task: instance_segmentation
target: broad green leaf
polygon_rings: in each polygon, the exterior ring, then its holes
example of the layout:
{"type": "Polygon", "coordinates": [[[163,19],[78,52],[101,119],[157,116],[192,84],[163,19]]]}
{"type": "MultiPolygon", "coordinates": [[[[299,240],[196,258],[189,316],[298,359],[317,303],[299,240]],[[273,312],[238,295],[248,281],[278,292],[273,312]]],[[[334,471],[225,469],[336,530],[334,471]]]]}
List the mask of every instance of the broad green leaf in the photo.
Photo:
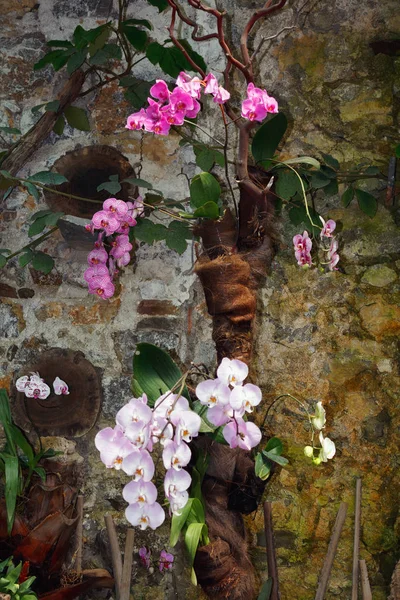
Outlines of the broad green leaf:
{"type": "MultiPolygon", "coordinates": [[[[27,596],[26,593],[29,589],[30,587],[36,579],[36,576],[32,576],[27,579],[21,584],[19,585],[19,589],[18,591],[19,595],[24,594],[23,599],[20,600],[26,600],[27,596]]],[[[35,597],[37,596],[32,596],[35,597]]]]}
{"type": "Polygon", "coordinates": [[[262,455],[266,458],[282,466],[286,465],[289,461],[286,458],[272,452],[270,452],[262,451],[262,455]]]}
{"type": "Polygon", "coordinates": [[[5,494],[7,514],[7,529],[9,536],[11,533],[14,521],[16,503],[19,487],[19,470],[18,457],[14,456],[2,456],[5,464],[5,494]]]}
{"type": "MultiPolygon", "coordinates": [[[[153,406],[156,400],[163,394],[173,388],[182,375],[178,367],[167,352],[151,344],[144,343],[137,344],[135,353],[133,359],[133,374],[139,385],[147,395],[149,402],[149,406],[153,406]]],[[[190,399],[186,386],[181,394],[187,398],[190,399]]]]}
{"type": "Polygon", "coordinates": [[[193,68],[188,61],[180,49],[174,46],[172,47],[164,47],[161,57],[159,61],[159,65],[164,72],[174,78],[178,76],[181,71],[193,71],[193,68]]]}
{"type": "Polygon", "coordinates": [[[31,195],[38,201],[40,197],[39,191],[37,187],[31,183],[25,182],[24,181],[24,186],[30,195],[31,195]]]}
{"type": "Polygon", "coordinates": [[[63,115],[60,115],[57,120],[53,128],[54,133],[55,133],[60,136],[63,134],[65,126],[65,119],[63,115]]]}
{"type": "Polygon", "coordinates": [[[300,164],[308,164],[312,166],[317,169],[320,169],[320,165],[319,161],[312,157],[306,156],[300,156],[300,157],[289,159],[280,162],[285,165],[300,164]]]}
{"type": "Polygon", "coordinates": [[[269,600],[270,598],[271,593],[273,584],[273,580],[272,578],[268,578],[263,584],[258,597],[257,600],[269,600]]]}
{"type": "Polygon", "coordinates": [[[148,219],[142,217],[137,223],[134,229],[134,234],[136,239],[148,243],[150,246],[155,241],[159,241],[165,239],[167,232],[167,228],[163,225],[154,223],[148,219]]]}
{"type": "Polygon", "coordinates": [[[319,189],[329,185],[330,181],[330,177],[328,177],[321,172],[322,171],[319,171],[312,173],[311,176],[310,186],[315,189],[319,189]]]}
{"type": "Polygon", "coordinates": [[[215,162],[214,155],[213,151],[205,147],[198,152],[197,153],[195,149],[196,157],[196,163],[202,170],[207,172],[211,170],[215,162]]]}
{"type": "Polygon", "coordinates": [[[395,156],[398,158],[400,158],[400,144],[396,146],[395,151],[395,156]]]}
{"type": "Polygon", "coordinates": [[[144,392],[144,391],[140,386],[137,381],[134,377],[132,377],[131,382],[131,387],[134,397],[138,398],[142,396],[144,392]]]}
{"type": "Polygon", "coordinates": [[[44,107],[47,104],[45,103],[41,103],[43,104],[35,105],[36,106],[32,107],[31,112],[34,114],[40,111],[40,109],[44,107]]]}
{"type": "Polygon", "coordinates": [[[7,258],[2,254],[0,254],[0,268],[3,268],[7,263],[7,258]]]}
{"type": "Polygon", "coordinates": [[[31,263],[34,269],[44,273],[44,274],[48,274],[52,270],[54,266],[54,261],[52,257],[45,253],[40,251],[36,251],[31,263]]]}
{"type": "Polygon", "coordinates": [[[332,196],[338,194],[339,190],[338,187],[338,183],[337,179],[331,179],[329,184],[323,188],[323,191],[326,196],[332,196]]]}
{"type": "Polygon", "coordinates": [[[320,171],[321,173],[327,177],[332,180],[337,178],[337,173],[335,170],[328,166],[324,165],[322,165],[320,171]]]}
{"type": "Polygon", "coordinates": [[[154,83],[154,81],[149,82],[138,79],[132,77],[132,79],[135,79],[135,83],[130,85],[123,94],[126,99],[134,108],[139,109],[143,107],[146,104],[148,96],[150,95],[150,89],[154,83]]]}
{"type": "Polygon", "coordinates": [[[148,0],[149,4],[158,8],[159,12],[161,12],[168,8],[169,4],[168,4],[167,0],[148,0]]]}
{"type": "Polygon", "coordinates": [[[42,480],[44,483],[46,480],[46,472],[44,468],[42,467],[35,467],[33,470],[42,480]]]}
{"type": "Polygon", "coordinates": [[[59,185],[63,183],[68,182],[68,180],[65,176],[55,172],[47,171],[42,171],[32,175],[28,178],[30,181],[37,182],[47,185],[59,185]]]}
{"type": "Polygon", "coordinates": [[[364,172],[364,174],[369,175],[379,175],[381,172],[380,168],[376,166],[369,166],[364,172]]]}
{"type": "Polygon", "coordinates": [[[34,254],[29,248],[27,251],[19,256],[19,263],[21,267],[25,267],[26,265],[30,263],[34,256],[34,254]]]}
{"type": "Polygon", "coordinates": [[[214,202],[210,201],[211,202],[207,202],[196,210],[193,214],[194,217],[199,218],[218,219],[220,215],[219,214],[219,209],[218,205],[214,202]]]}
{"type": "Polygon", "coordinates": [[[272,462],[260,452],[256,454],[255,463],[255,472],[256,476],[265,481],[269,476],[271,471],[272,462]]]}
{"type": "Polygon", "coordinates": [[[198,208],[211,201],[217,203],[221,194],[221,189],[219,183],[214,176],[209,173],[203,172],[194,177],[191,181],[190,186],[191,205],[196,208],[198,208]]]}
{"type": "MultiPolygon", "coordinates": [[[[312,226],[308,217],[304,204],[299,200],[289,211],[289,218],[292,223],[297,226],[303,223],[309,232],[311,228],[315,236],[320,234],[321,228],[316,227],[312,226]]],[[[314,224],[318,225],[320,223],[319,214],[309,205],[309,212],[312,220],[314,224]]]]}
{"type": "Polygon", "coordinates": [[[338,160],[331,156],[332,155],[322,153],[322,155],[326,164],[327,165],[332,168],[336,171],[339,169],[340,165],[338,160]]]}
{"type": "Polygon", "coordinates": [[[89,44],[89,54],[91,57],[95,55],[98,51],[104,47],[108,39],[111,32],[109,28],[110,27],[105,27],[100,33],[94,41],[94,42],[89,44]]]}
{"type": "Polygon", "coordinates": [[[70,126],[79,130],[84,131],[90,131],[90,126],[87,115],[84,109],[74,106],[69,106],[65,109],[64,113],[67,121],[70,126]]]}
{"type": "Polygon", "coordinates": [[[298,176],[293,171],[283,170],[279,169],[277,181],[275,187],[276,192],[278,196],[286,200],[290,200],[296,193],[301,193],[301,185],[298,176]]]}
{"type": "Polygon", "coordinates": [[[139,178],[128,178],[123,180],[122,179],[122,183],[128,183],[131,185],[140,187],[146,189],[152,189],[153,187],[151,183],[139,178]]]}
{"type": "Polygon", "coordinates": [[[51,40],[47,42],[46,41],[46,45],[50,47],[55,47],[68,48],[72,47],[72,43],[66,40],[51,40]]]}
{"type": "Polygon", "coordinates": [[[158,64],[160,61],[164,51],[164,46],[163,46],[157,42],[152,42],[147,46],[146,51],[146,56],[150,62],[154,65],[158,64]]]}
{"type": "Polygon", "coordinates": [[[12,563],[10,566],[7,572],[7,579],[10,585],[11,584],[16,584],[18,581],[22,568],[22,562],[21,562],[15,567],[12,563]]]}
{"type": "Polygon", "coordinates": [[[28,232],[28,237],[33,237],[39,234],[43,231],[46,226],[46,216],[38,218],[30,225],[28,232]]]}
{"type": "Polygon", "coordinates": [[[0,423],[4,426],[5,423],[10,423],[12,422],[10,406],[9,400],[7,392],[4,388],[0,388],[0,423]]]}
{"type": "Polygon", "coordinates": [[[209,422],[206,417],[207,412],[208,408],[200,403],[197,399],[192,405],[192,410],[198,414],[201,418],[200,432],[204,433],[215,432],[216,427],[209,422]]]}
{"type": "MultiPolygon", "coordinates": [[[[191,504],[191,509],[189,513],[186,521],[186,525],[193,523],[205,523],[205,514],[204,507],[199,497],[195,497],[194,498],[191,491],[191,498],[193,497],[193,500],[191,504]]],[[[200,477],[198,472],[196,471],[198,477],[200,477]]]]}
{"type": "Polygon", "coordinates": [[[60,101],[58,100],[53,100],[55,101],[51,101],[45,104],[45,111],[50,112],[56,112],[59,110],[60,106],[60,101]]]}
{"type": "Polygon", "coordinates": [[[174,547],[178,541],[180,533],[185,524],[191,509],[194,499],[190,497],[187,503],[182,510],[181,515],[173,515],[171,520],[170,539],[169,543],[171,547],[174,547]]]}
{"type": "Polygon", "coordinates": [[[70,76],[73,72],[74,72],[82,65],[86,58],[87,54],[87,50],[81,50],[83,51],[78,51],[71,55],[68,60],[67,65],[67,71],[70,76]]]}
{"type": "Polygon", "coordinates": [[[277,454],[281,454],[283,451],[283,446],[282,442],[279,438],[275,437],[273,437],[269,439],[265,448],[266,451],[277,454]]]}
{"type": "Polygon", "coordinates": [[[122,23],[121,29],[124,34],[130,43],[136,50],[141,51],[145,49],[148,39],[147,33],[141,29],[133,26],[122,23]]]}
{"type": "Polygon", "coordinates": [[[341,201],[344,207],[347,207],[351,202],[354,196],[354,188],[351,186],[346,189],[341,198],[341,201]]]}
{"type": "Polygon", "coordinates": [[[11,436],[15,444],[20,448],[27,458],[30,465],[33,465],[34,457],[34,452],[32,447],[26,437],[18,427],[11,423],[9,426],[10,430],[11,436]]]}
{"type": "Polygon", "coordinates": [[[122,51],[120,47],[116,44],[106,44],[103,48],[99,49],[89,60],[90,64],[101,65],[105,63],[109,60],[120,60],[122,57],[122,51]]]}
{"type": "Polygon", "coordinates": [[[65,213],[61,212],[53,212],[45,217],[47,226],[51,227],[55,226],[60,218],[64,216],[65,213]]]}
{"type": "MultiPolygon", "coordinates": [[[[181,44],[185,49],[190,57],[195,63],[197,65],[204,71],[206,72],[207,70],[207,66],[205,62],[203,57],[195,51],[193,49],[187,39],[178,39],[181,44]]],[[[189,67],[191,71],[194,71],[193,67],[188,63],[190,65],[189,67]]]]}
{"type": "Polygon", "coordinates": [[[53,60],[53,66],[55,71],[58,71],[66,65],[69,59],[69,56],[74,53],[74,50],[75,49],[71,48],[64,51],[63,50],[63,54],[53,60]]]}
{"type": "Polygon", "coordinates": [[[5,126],[1,126],[0,129],[0,131],[2,131],[9,134],[17,135],[21,135],[21,131],[18,129],[5,126]]]}
{"type": "Polygon", "coordinates": [[[378,204],[376,199],[373,195],[369,193],[359,189],[355,189],[355,192],[360,209],[371,218],[375,216],[378,208],[378,204]]]}
{"type": "Polygon", "coordinates": [[[192,239],[192,233],[187,224],[179,221],[172,221],[169,225],[167,230],[165,239],[166,243],[169,248],[178,252],[178,254],[182,254],[186,250],[187,246],[187,239],[192,239]]]}
{"type": "Polygon", "coordinates": [[[90,30],[86,30],[82,27],[79,24],[74,31],[73,36],[74,43],[77,49],[82,49],[90,43],[94,43],[98,36],[109,26],[105,24],[90,30]]]}
{"type": "Polygon", "coordinates": [[[117,194],[121,189],[121,184],[117,181],[109,181],[99,185],[96,190],[99,191],[105,190],[109,192],[111,194],[117,194]]]}
{"type": "Polygon", "coordinates": [[[188,527],[185,533],[185,543],[189,556],[189,561],[191,566],[193,565],[195,557],[199,543],[205,524],[203,523],[191,523],[188,527]]]}
{"type": "Polygon", "coordinates": [[[262,163],[265,168],[271,165],[270,159],[274,157],[278,147],[284,136],[288,125],[287,119],[283,112],[281,112],[276,115],[264,123],[257,131],[253,139],[251,148],[254,159],[257,163],[262,163]]]}
{"type": "Polygon", "coordinates": [[[41,69],[49,64],[52,64],[56,70],[57,70],[66,64],[69,58],[69,52],[65,50],[55,50],[48,53],[38,61],[38,62],[34,64],[33,69],[37,70],[41,69]]]}

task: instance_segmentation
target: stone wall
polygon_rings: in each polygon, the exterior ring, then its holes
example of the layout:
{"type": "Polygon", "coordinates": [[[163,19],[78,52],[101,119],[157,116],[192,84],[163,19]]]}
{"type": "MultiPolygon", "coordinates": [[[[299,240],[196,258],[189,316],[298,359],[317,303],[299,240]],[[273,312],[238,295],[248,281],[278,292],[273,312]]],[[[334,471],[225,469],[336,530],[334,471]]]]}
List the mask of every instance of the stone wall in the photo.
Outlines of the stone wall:
{"type": "MultiPolygon", "coordinates": [[[[342,500],[349,502],[348,516],[333,571],[328,599],[350,599],[353,501],[355,476],[364,477],[361,556],[367,560],[375,600],[386,599],[388,580],[399,552],[398,479],[399,455],[398,363],[400,238],[393,213],[382,206],[372,221],[354,205],[342,210],[338,196],[329,202],[318,200],[320,212],[338,221],[342,271],[324,275],[298,270],[292,255],[291,238],[297,231],[287,222],[281,223],[281,247],[260,297],[252,377],[264,391],[264,403],[255,418],[262,423],[266,408],[276,396],[288,392],[310,404],[321,399],[327,407],[328,434],[337,445],[337,457],[327,465],[312,468],[303,456],[303,446],[309,442],[303,416],[295,404],[280,402],[267,421],[269,430],[283,439],[290,463],[273,477],[265,496],[272,501],[283,599],[312,600],[338,506],[342,500]]],[[[56,261],[56,267],[47,277],[11,262],[1,273],[0,338],[0,386],[10,387],[14,375],[46,348],[57,347],[81,350],[101,373],[104,397],[103,412],[94,430],[76,441],[78,451],[85,459],[82,469],[85,510],[86,562],[93,566],[107,566],[103,527],[103,513],[112,511],[124,530],[121,476],[102,467],[92,441],[98,429],[112,422],[114,414],[130,396],[131,359],[137,342],[146,341],[162,345],[183,365],[192,360],[214,366],[215,354],[202,290],[192,271],[194,259],[193,247],[179,257],[160,243],[151,247],[139,244],[133,265],[125,269],[117,296],[105,303],[88,295],[82,277],[86,260],[85,252],[73,249],[58,235],[44,245],[56,261]]],[[[298,16],[291,1],[287,9],[257,29],[252,45],[288,26],[294,26],[260,48],[259,81],[275,96],[292,121],[284,155],[331,153],[347,166],[366,160],[385,169],[399,137],[398,120],[400,58],[372,52],[368,42],[398,36],[400,17],[396,1],[327,1],[307,3],[298,16]]],[[[20,127],[24,133],[35,121],[30,108],[55,97],[66,75],[48,69],[34,73],[31,66],[42,55],[47,39],[68,38],[78,22],[89,28],[116,14],[109,2],[43,0],[40,4],[27,0],[4,3],[1,48],[2,103],[1,124],[20,127]]],[[[25,175],[50,168],[57,158],[75,148],[95,144],[111,144],[134,164],[138,161],[140,136],[123,128],[129,109],[117,87],[109,87],[88,99],[92,129],[88,134],[67,128],[61,138],[52,133],[20,173],[25,175]]],[[[188,194],[185,173],[192,177],[196,168],[192,151],[178,148],[179,137],[173,134],[165,139],[144,136],[145,161],[141,175],[174,199],[188,194]]],[[[164,577],[156,571],[149,575],[137,565],[137,598],[202,598],[185,577],[181,552],[173,573],[164,577]]],[[[8,198],[2,214],[3,238],[1,245],[16,250],[27,242],[27,218],[46,205],[17,190],[8,198]]],[[[262,579],[267,575],[261,510],[247,519],[254,560],[262,579]]],[[[237,2],[228,26],[232,43],[237,46],[241,26],[257,3],[248,0],[237,2]]],[[[131,15],[150,19],[163,40],[163,18],[143,0],[132,2],[131,15]]],[[[135,549],[146,543],[156,552],[167,545],[168,530],[165,525],[158,533],[136,533],[135,549]]],[[[213,69],[222,69],[216,45],[209,45],[205,57],[213,69]]],[[[158,73],[143,60],[138,74],[148,80],[158,73]]],[[[206,111],[211,128],[219,131],[212,112],[206,111]]]]}

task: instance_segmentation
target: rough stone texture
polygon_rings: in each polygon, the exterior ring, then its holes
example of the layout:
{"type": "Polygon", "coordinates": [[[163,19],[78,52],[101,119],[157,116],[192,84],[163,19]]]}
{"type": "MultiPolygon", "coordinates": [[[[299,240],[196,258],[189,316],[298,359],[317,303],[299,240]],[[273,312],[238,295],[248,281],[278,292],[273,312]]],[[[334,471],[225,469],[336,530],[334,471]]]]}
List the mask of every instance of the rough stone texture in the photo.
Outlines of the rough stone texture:
{"type": "MultiPolygon", "coordinates": [[[[399,550],[399,377],[398,366],[400,238],[394,215],[381,206],[373,221],[360,212],[355,203],[342,210],[338,196],[327,202],[316,199],[320,211],[340,223],[341,272],[321,275],[316,270],[305,272],[296,268],[291,249],[291,238],[297,231],[285,221],[282,227],[282,245],[260,297],[252,377],[263,388],[264,400],[255,417],[261,425],[266,409],[276,396],[288,392],[310,405],[321,399],[327,407],[327,433],[337,444],[337,457],[327,465],[312,468],[303,455],[303,446],[309,442],[306,420],[297,405],[282,400],[270,413],[266,428],[283,439],[290,465],[278,471],[267,488],[266,497],[272,500],[282,598],[312,600],[337,509],[343,499],[350,505],[326,599],[350,600],[354,479],[363,476],[361,556],[367,560],[374,600],[384,600],[399,550]]],[[[87,255],[57,234],[42,246],[56,258],[56,270],[44,277],[11,261],[1,273],[0,339],[0,386],[10,387],[13,375],[49,346],[81,350],[101,372],[104,395],[103,412],[95,428],[77,443],[77,453],[85,458],[82,468],[85,498],[85,559],[90,566],[109,567],[109,555],[104,539],[103,513],[112,512],[122,537],[126,528],[121,491],[125,476],[103,468],[92,440],[99,428],[112,424],[113,416],[130,395],[133,353],[137,342],[148,341],[167,349],[182,363],[202,362],[214,368],[215,354],[203,293],[192,272],[192,247],[179,257],[160,243],[151,247],[139,243],[134,264],[124,270],[115,298],[106,304],[88,295],[82,277],[87,255]]],[[[256,49],[262,39],[291,24],[297,27],[264,44],[260,52],[259,81],[277,98],[291,121],[283,156],[333,154],[346,168],[364,160],[385,168],[399,137],[398,119],[400,78],[400,58],[372,53],[369,42],[398,35],[400,20],[397,1],[324,0],[308,5],[298,17],[295,4],[256,28],[250,42],[256,49]]],[[[14,0],[4,3],[0,61],[3,79],[1,125],[16,126],[26,132],[36,120],[30,108],[55,96],[65,78],[64,71],[54,74],[50,68],[33,73],[32,66],[43,54],[46,40],[68,38],[78,23],[90,28],[117,14],[109,0],[22,2],[14,0]]],[[[133,165],[139,158],[140,136],[123,128],[129,107],[116,86],[88,98],[92,131],[88,133],[66,128],[61,138],[52,133],[21,172],[21,176],[48,169],[64,152],[92,144],[108,144],[117,148],[133,165]]],[[[181,199],[188,194],[185,176],[197,172],[192,151],[178,147],[179,136],[172,134],[166,139],[144,136],[143,148],[146,158],[141,175],[171,198],[181,199]]],[[[173,574],[146,573],[135,554],[135,598],[146,600],[202,598],[202,593],[189,584],[183,553],[179,549],[173,574]]],[[[1,217],[5,233],[1,245],[14,251],[26,244],[29,215],[47,206],[17,189],[7,200],[1,217]]],[[[263,581],[267,575],[261,510],[247,519],[254,562],[263,581]]],[[[237,0],[227,35],[238,48],[241,27],[258,2],[237,0]]],[[[165,39],[164,17],[143,0],[137,0],[128,16],[151,19],[158,40],[165,39]]],[[[134,551],[143,545],[151,546],[154,557],[168,544],[168,528],[166,524],[158,532],[137,532],[134,551]]],[[[224,68],[215,41],[205,48],[207,62],[214,71],[224,68]]],[[[137,75],[149,80],[160,73],[144,60],[138,66],[137,75]]],[[[216,136],[221,128],[210,107],[203,112],[216,136]]],[[[200,23],[208,28],[214,21],[202,14],[200,23]]],[[[382,191],[377,184],[365,181],[366,189],[382,191]]],[[[245,88],[237,78],[241,96],[245,88]]]]}

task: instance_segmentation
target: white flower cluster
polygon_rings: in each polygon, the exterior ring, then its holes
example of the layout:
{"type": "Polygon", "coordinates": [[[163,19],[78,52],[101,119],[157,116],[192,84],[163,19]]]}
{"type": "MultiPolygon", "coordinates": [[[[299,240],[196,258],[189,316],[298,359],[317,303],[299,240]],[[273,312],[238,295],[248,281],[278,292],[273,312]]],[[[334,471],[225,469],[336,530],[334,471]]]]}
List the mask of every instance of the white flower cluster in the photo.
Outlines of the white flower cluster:
{"type": "Polygon", "coordinates": [[[322,462],[327,462],[328,460],[333,458],[336,452],[336,448],[334,442],[326,436],[325,439],[321,430],[325,427],[326,421],[326,413],[321,402],[317,402],[315,409],[315,413],[311,418],[311,423],[314,430],[319,431],[319,439],[321,446],[319,449],[314,446],[306,446],[304,449],[304,453],[308,458],[312,458],[314,464],[318,465],[322,462]],[[315,451],[319,452],[315,457],[315,451]]]}
{"type": "MultiPolygon", "coordinates": [[[[16,382],[16,386],[17,390],[24,393],[27,398],[45,399],[50,395],[51,391],[50,387],[43,380],[38,373],[31,373],[31,376],[21,376],[16,382]]],[[[56,395],[68,395],[69,393],[68,385],[57,376],[53,383],[53,390],[56,395]]]]}

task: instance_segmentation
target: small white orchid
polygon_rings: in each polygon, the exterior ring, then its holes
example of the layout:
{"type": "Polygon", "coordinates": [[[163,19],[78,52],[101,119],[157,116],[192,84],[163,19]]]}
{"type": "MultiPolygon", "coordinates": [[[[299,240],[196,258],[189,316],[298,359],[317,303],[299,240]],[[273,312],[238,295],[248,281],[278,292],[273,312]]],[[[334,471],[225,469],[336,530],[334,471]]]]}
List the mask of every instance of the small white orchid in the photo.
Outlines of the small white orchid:
{"type": "Polygon", "coordinates": [[[322,402],[318,402],[316,405],[315,410],[315,414],[311,417],[311,421],[314,428],[318,431],[322,430],[325,426],[326,420],[326,413],[324,408],[323,407],[322,402]]]}
{"type": "Polygon", "coordinates": [[[323,462],[327,462],[329,458],[332,459],[336,452],[336,448],[334,442],[328,437],[324,438],[322,432],[320,432],[319,437],[320,442],[321,446],[320,457],[323,462]]]}
{"type": "Polygon", "coordinates": [[[312,446],[305,446],[304,451],[304,455],[308,458],[313,458],[314,454],[314,450],[312,446]]]}
{"type": "Polygon", "coordinates": [[[62,380],[58,377],[56,377],[53,383],[53,387],[55,395],[69,395],[69,389],[67,383],[62,380]]]}

